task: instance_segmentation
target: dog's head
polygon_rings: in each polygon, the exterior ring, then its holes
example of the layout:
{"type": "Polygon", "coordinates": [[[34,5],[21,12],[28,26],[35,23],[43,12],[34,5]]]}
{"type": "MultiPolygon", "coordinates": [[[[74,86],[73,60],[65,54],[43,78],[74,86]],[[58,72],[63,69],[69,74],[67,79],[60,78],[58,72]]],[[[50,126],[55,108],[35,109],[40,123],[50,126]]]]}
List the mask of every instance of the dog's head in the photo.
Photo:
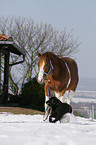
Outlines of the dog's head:
{"type": "Polygon", "coordinates": [[[55,97],[51,97],[46,103],[49,107],[53,107],[56,106],[59,100],[55,97]]]}

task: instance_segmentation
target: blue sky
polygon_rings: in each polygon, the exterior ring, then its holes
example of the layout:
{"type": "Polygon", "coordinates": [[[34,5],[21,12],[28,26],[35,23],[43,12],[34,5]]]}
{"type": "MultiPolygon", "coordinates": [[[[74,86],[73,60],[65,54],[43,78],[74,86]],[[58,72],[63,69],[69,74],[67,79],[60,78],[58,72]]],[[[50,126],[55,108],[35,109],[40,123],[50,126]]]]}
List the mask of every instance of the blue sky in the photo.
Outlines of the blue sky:
{"type": "Polygon", "coordinates": [[[63,30],[65,27],[68,32],[72,30],[73,28],[73,34],[74,38],[79,37],[79,42],[80,40],[81,44],[79,47],[79,52],[73,56],[76,58],[78,65],[79,69],[79,73],[80,77],[96,78],[96,0],[4,0],[0,0],[0,16],[4,15],[5,16],[16,16],[31,17],[36,23],[40,23],[41,22],[51,24],[53,27],[58,29],[59,30],[63,30]]]}

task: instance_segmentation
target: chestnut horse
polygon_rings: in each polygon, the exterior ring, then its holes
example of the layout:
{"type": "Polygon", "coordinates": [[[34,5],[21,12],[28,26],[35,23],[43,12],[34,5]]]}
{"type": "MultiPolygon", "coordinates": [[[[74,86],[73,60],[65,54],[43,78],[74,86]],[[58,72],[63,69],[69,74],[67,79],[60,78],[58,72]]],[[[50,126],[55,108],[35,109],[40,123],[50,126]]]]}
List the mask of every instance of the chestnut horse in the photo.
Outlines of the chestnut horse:
{"type": "Polygon", "coordinates": [[[47,118],[48,116],[48,111],[46,102],[49,98],[49,96],[51,97],[53,92],[55,92],[55,96],[63,102],[65,102],[66,93],[67,91],[67,102],[69,105],[71,101],[77,86],[78,82],[78,70],[76,62],[72,59],[67,57],[60,57],[51,52],[47,52],[41,55],[38,51],[37,53],[38,57],[39,57],[38,66],[38,82],[41,84],[45,82],[45,118],[47,114],[47,118]]]}

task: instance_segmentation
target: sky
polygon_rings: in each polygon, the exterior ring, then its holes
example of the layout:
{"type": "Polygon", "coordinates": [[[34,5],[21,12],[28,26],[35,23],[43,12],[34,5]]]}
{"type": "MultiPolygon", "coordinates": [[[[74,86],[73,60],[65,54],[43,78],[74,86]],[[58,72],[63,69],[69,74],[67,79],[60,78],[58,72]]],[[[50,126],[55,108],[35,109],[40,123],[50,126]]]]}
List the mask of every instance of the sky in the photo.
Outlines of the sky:
{"type": "Polygon", "coordinates": [[[78,53],[74,54],[74,56],[76,59],[78,65],[79,71],[79,76],[82,78],[96,78],[96,0],[0,0],[0,16],[4,15],[5,16],[18,16],[25,17],[29,18],[30,17],[37,23],[43,22],[44,23],[50,24],[55,28],[61,31],[64,30],[65,27],[68,32],[71,32],[69,31],[73,30],[73,34],[74,38],[78,37],[80,42],[79,51],[78,53]]]}

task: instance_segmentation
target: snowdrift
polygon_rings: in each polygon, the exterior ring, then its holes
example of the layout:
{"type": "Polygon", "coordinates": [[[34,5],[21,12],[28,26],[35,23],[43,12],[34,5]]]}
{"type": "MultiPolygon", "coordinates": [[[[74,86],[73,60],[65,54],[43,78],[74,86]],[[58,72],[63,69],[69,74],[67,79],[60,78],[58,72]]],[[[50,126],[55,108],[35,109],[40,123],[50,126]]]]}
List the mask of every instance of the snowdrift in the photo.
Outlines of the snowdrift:
{"type": "Polygon", "coordinates": [[[48,120],[45,122],[43,122],[43,116],[41,115],[19,115],[15,115],[8,113],[3,113],[1,114],[0,115],[0,145],[6,145],[10,144],[11,145],[44,145],[75,145],[96,145],[96,122],[89,119],[82,118],[67,114],[61,121],[54,124],[53,123],[49,123],[48,120]]]}

